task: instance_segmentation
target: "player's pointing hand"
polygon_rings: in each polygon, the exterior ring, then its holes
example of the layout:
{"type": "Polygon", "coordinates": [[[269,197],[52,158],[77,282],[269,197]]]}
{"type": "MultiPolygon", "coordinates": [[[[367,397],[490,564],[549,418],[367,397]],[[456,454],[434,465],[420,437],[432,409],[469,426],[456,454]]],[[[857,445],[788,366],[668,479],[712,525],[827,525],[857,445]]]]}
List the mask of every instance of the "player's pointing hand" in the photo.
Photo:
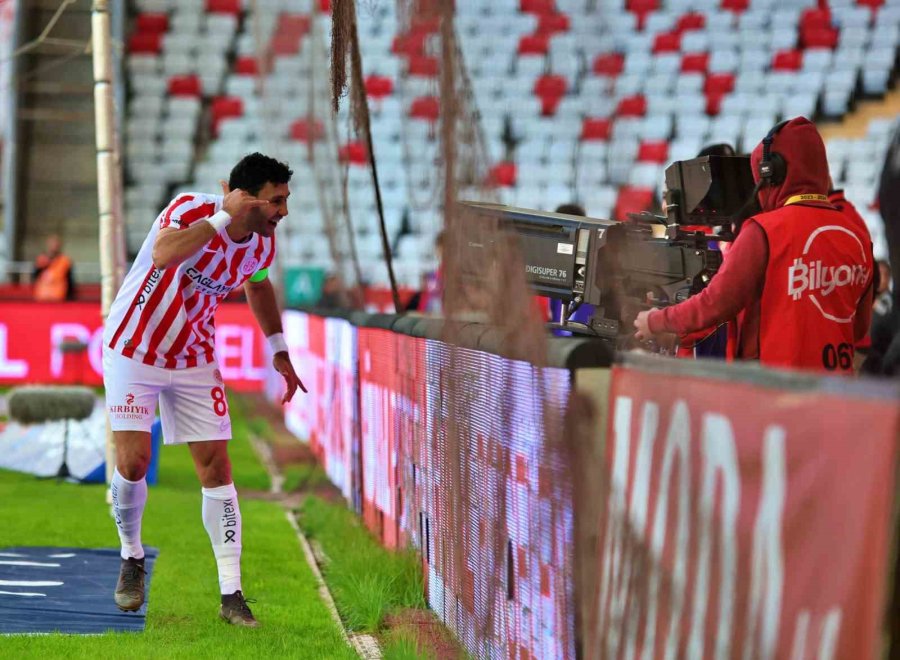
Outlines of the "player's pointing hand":
{"type": "Polygon", "coordinates": [[[275,354],[273,361],[273,366],[277,372],[281,374],[285,380],[287,390],[282,400],[282,404],[289,402],[293,397],[299,387],[306,394],[307,390],[297,375],[294,369],[287,352],[280,352],[275,354]]]}

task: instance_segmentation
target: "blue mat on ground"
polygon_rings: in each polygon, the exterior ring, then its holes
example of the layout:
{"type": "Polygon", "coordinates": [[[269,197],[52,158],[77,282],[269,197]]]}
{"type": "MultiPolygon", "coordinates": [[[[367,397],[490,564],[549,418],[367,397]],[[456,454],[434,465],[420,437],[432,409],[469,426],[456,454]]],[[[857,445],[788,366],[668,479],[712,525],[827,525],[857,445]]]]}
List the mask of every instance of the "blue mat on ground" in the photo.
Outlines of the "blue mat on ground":
{"type": "Polygon", "coordinates": [[[0,547],[0,634],[51,633],[99,634],[109,631],[143,631],[150,592],[150,583],[157,550],[146,547],[145,582],[146,602],[137,612],[123,612],[116,607],[113,598],[121,561],[118,549],[100,549],[45,547],[0,547]]]}

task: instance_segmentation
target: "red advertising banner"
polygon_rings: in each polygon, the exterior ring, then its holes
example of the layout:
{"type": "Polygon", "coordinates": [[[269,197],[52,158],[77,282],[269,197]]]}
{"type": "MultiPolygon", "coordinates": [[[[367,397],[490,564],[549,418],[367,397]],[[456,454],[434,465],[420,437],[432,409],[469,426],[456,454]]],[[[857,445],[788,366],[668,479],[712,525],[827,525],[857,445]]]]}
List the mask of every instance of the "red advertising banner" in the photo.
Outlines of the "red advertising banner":
{"type": "MultiPolygon", "coordinates": [[[[0,385],[71,383],[102,385],[102,329],[99,304],[86,302],[52,303],[18,302],[1,302],[0,307],[0,385]],[[62,345],[71,339],[88,345],[82,352],[65,352],[62,345]]],[[[228,387],[241,391],[258,391],[271,368],[265,340],[248,306],[241,303],[220,305],[216,315],[216,351],[221,371],[228,387]]]]}
{"type": "Polygon", "coordinates": [[[299,391],[285,407],[285,426],[300,439],[309,443],[315,452],[319,444],[318,437],[323,426],[321,416],[327,413],[322,394],[326,378],[325,361],[325,318],[292,310],[286,310],[282,315],[284,334],[297,375],[307,389],[306,395],[299,391]]]}
{"type": "Polygon", "coordinates": [[[389,548],[398,548],[400,515],[398,460],[398,407],[396,403],[398,389],[397,360],[399,342],[407,338],[387,330],[371,328],[359,328],[358,335],[359,381],[360,393],[360,450],[362,462],[362,518],[369,529],[389,548]]]}
{"type": "Polygon", "coordinates": [[[607,448],[608,495],[602,516],[596,607],[587,626],[588,657],[845,658],[873,658],[881,652],[880,628],[886,590],[898,433],[898,402],[825,391],[815,384],[797,388],[644,371],[639,368],[614,369],[607,448]]]}

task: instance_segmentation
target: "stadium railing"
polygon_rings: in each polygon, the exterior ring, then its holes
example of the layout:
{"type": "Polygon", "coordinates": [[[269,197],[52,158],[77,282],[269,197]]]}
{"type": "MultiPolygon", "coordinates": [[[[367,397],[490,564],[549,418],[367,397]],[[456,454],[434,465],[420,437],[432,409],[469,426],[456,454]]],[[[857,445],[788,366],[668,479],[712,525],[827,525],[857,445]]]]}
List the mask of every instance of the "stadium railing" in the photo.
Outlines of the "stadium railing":
{"type": "MultiPolygon", "coordinates": [[[[551,338],[546,367],[503,358],[500,339],[485,327],[471,323],[453,348],[442,341],[442,322],[423,318],[290,310],[284,313],[285,334],[309,396],[296,397],[285,413],[288,427],[311,446],[327,472],[368,527],[388,548],[414,547],[421,554],[429,605],[475,657],[612,657],[628,647],[692,657],[738,653],[771,658],[817,651],[825,657],[873,657],[890,634],[888,610],[896,573],[898,431],[900,427],[900,399],[891,385],[773,371],[753,366],[670,360],[631,354],[615,357],[597,341],[551,338]],[[549,449],[546,421],[563,419],[561,445],[549,449]],[[448,386],[449,374],[465,375],[466,387],[448,386]]],[[[270,397],[278,394],[279,382],[269,382],[270,397]]]]}

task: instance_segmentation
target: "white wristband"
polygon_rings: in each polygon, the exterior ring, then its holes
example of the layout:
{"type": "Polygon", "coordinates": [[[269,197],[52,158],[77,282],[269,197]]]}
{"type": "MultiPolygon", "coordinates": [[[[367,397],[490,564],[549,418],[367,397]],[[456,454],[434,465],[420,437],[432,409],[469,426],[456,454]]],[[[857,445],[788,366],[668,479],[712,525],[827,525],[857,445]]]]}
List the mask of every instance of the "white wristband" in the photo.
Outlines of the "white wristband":
{"type": "Polygon", "coordinates": [[[232,219],[231,215],[224,210],[220,210],[212,216],[204,219],[208,222],[215,228],[217,233],[221,233],[231,223],[232,219]]]}
{"type": "Polygon", "coordinates": [[[274,354],[281,352],[288,352],[288,347],[284,337],[283,333],[276,333],[267,337],[267,340],[271,349],[274,354]]]}

